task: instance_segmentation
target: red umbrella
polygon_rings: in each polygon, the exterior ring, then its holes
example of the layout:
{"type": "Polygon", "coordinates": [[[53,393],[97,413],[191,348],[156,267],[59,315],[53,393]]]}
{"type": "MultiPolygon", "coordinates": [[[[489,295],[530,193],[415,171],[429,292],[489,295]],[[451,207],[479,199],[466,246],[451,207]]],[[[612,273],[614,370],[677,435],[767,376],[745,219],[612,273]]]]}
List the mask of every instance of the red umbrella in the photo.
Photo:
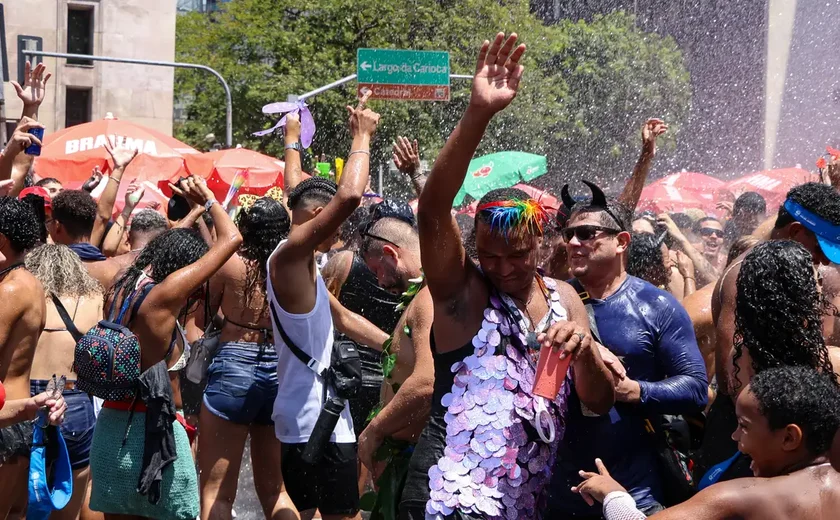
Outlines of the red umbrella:
{"type": "Polygon", "coordinates": [[[768,212],[773,212],[784,202],[787,192],[795,186],[809,182],[819,182],[819,176],[800,168],[786,168],[782,169],[768,170],[753,173],[727,183],[726,188],[733,193],[736,197],[745,192],[752,191],[759,193],[765,198],[768,212]]]}
{"type": "Polygon", "coordinates": [[[236,148],[209,152],[198,157],[186,157],[185,160],[190,171],[205,178],[209,187],[219,200],[223,200],[229,189],[237,172],[244,170],[248,171],[248,180],[239,190],[238,195],[251,194],[261,196],[274,186],[283,187],[283,174],[285,166],[284,162],[261,153],[243,148],[236,148]]]}
{"type": "Polygon", "coordinates": [[[643,188],[637,210],[640,211],[650,210],[658,214],[666,212],[681,212],[686,209],[693,208],[703,209],[708,212],[709,206],[714,206],[713,202],[700,197],[687,190],[683,190],[669,185],[661,184],[657,182],[646,186],[643,188]]]}
{"type": "Polygon", "coordinates": [[[199,156],[199,152],[178,140],[152,129],[127,121],[110,118],[74,126],[47,136],[40,156],[35,159],[35,171],[41,177],[55,177],[64,183],[83,182],[90,177],[93,167],[98,166],[104,173],[110,171],[110,156],[104,147],[107,142],[116,147],[132,148],[138,150],[138,155],[128,167],[123,179],[127,180],[156,181],[190,175],[184,163],[184,156],[199,156]]]}
{"type": "Polygon", "coordinates": [[[648,185],[643,190],[638,209],[647,209],[673,207],[677,209],[667,211],[679,211],[690,208],[699,208],[708,213],[714,212],[717,201],[714,195],[726,185],[725,181],[698,172],[681,172],[671,174],[648,185]],[[661,203],[658,203],[656,197],[662,197],[661,203]]]}

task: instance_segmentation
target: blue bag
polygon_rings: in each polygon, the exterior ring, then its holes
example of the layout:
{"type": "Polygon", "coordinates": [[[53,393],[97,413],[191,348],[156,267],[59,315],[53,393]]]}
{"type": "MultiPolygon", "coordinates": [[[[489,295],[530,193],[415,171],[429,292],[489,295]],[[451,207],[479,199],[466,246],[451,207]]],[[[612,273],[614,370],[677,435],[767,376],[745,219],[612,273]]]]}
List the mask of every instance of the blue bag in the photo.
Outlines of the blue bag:
{"type": "Polygon", "coordinates": [[[33,432],[33,442],[30,455],[27,520],[47,520],[53,511],[63,509],[70,501],[73,491],[73,474],[68,452],[65,441],[59,429],[48,424],[47,411],[40,411],[35,421],[33,432]],[[52,462],[52,479],[48,478],[47,469],[52,462]],[[50,455],[55,455],[55,460],[48,460],[48,442],[50,455]]]}

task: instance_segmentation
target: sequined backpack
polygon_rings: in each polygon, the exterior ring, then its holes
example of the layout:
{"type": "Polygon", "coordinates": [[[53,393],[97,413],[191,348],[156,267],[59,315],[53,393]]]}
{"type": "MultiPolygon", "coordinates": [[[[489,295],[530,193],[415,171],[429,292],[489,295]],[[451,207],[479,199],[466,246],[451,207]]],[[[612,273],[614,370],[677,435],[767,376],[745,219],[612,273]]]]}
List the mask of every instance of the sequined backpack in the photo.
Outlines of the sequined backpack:
{"type": "Polygon", "coordinates": [[[126,325],[130,324],[154,284],[148,283],[131,293],[123,302],[116,319],[113,318],[114,304],[112,304],[108,320],[102,320],[79,339],[76,345],[74,356],[74,370],[77,375],[76,387],[80,390],[107,401],[125,401],[134,399],[138,388],[141,371],[140,346],[138,339],[132,331],[122,324],[130,308],[131,318],[126,325]]]}

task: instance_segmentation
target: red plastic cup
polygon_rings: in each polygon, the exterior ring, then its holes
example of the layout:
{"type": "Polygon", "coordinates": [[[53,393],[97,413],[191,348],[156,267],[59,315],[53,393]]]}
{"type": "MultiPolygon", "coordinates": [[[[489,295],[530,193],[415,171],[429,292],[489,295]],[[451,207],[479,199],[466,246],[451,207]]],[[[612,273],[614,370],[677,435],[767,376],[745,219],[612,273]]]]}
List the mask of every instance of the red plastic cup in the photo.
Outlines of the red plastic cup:
{"type": "Polygon", "coordinates": [[[543,346],[541,349],[534,382],[533,389],[534,394],[551,400],[555,399],[559,393],[563,383],[566,377],[571,360],[571,356],[567,356],[563,359],[560,359],[561,350],[543,346]]]}

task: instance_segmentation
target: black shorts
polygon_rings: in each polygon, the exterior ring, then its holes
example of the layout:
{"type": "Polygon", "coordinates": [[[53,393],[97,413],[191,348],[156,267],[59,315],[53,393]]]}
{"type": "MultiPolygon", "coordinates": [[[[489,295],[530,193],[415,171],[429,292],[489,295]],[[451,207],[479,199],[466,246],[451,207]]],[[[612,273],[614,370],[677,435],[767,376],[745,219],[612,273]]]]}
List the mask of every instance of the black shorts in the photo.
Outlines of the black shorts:
{"type": "Polygon", "coordinates": [[[317,508],[322,514],[335,515],[355,515],[359,510],[357,447],[355,443],[327,443],[322,460],[315,466],[303,462],[302,457],[306,444],[302,443],[290,444],[282,443],[281,466],[286,490],[299,512],[317,508]]]}

